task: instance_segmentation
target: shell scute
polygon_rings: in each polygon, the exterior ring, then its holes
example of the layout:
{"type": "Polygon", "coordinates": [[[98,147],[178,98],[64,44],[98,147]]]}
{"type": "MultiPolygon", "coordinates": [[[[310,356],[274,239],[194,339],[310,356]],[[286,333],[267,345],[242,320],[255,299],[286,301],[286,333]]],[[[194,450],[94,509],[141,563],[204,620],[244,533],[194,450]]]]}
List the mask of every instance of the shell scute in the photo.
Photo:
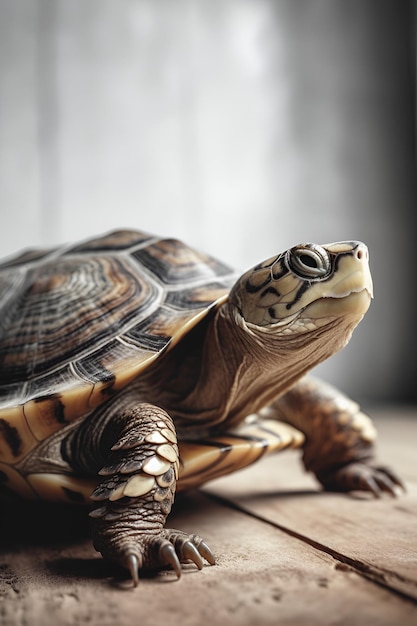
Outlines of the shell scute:
{"type": "Polygon", "coordinates": [[[168,345],[171,340],[171,336],[167,327],[167,315],[162,311],[157,311],[149,315],[147,319],[140,322],[131,328],[123,334],[123,339],[127,344],[136,346],[146,353],[160,352],[168,345]]]}
{"type": "Polygon", "coordinates": [[[230,268],[207,255],[203,255],[175,239],[166,239],[156,242],[146,248],[132,253],[132,256],[137,260],[154,275],[165,285],[185,285],[191,281],[204,279],[206,280],[214,279],[219,276],[225,276],[230,274],[230,268]]]}
{"type": "Polygon", "coordinates": [[[30,428],[37,440],[41,441],[54,432],[61,429],[68,422],[65,416],[65,407],[59,395],[53,395],[49,397],[39,397],[26,403],[24,407],[24,413],[30,428]]]}
{"type": "Polygon", "coordinates": [[[55,501],[84,504],[90,501],[90,496],[91,492],[96,485],[97,480],[79,477],[76,479],[71,476],[67,476],[64,474],[53,474],[43,473],[41,474],[30,474],[27,478],[29,484],[38,497],[43,500],[57,502],[55,501]]]}
{"type": "Polygon", "coordinates": [[[71,247],[72,248],[67,249],[67,253],[82,253],[101,252],[119,250],[125,250],[140,245],[144,245],[156,238],[151,235],[144,232],[129,230],[125,229],[111,232],[107,235],[97,237],[71,247]]]}
{"type": "Polygon", "coordinates": [[[48,249],[30,249],[26,250],[21,253],[10,258],[4,262],[0,264],[0,271],[4,269],[17,268],[22,265],[37,261],[42,259],[53,254],[58,248],[50,248],[48,249]]]}
{"type": "Polygon", "coordinates": [[[28,453],[38,442],[30,427],[24,414],[22,406],[15,406],[8,412],[8,416],[0,419],[0,459],[7,463],[16,463],[28,453]]]}
{"type": "Polygon", "coordinates": [[[221,298],[224,294],[224,285],[218,282],[214,282],[204,285],[182,290],[180,292],[174,291],[168,292],[165,301],[172,309],[183,310],[188,310],[210,307],[212,303],[221,298]]]}
{"type": "Polygon", "coordinates": [[[157,288],[125,260],[116,257],[89,257],[85,263],[76,258],[63,258],[53,261],[46,261],[43,265],[28,269],[25,281],[25,290],[20,289],[12,313],[8,315],[7,328],[0,340],[0,363],[1,379],[5,384],[34,379],[78,359],[83,354],[88,354],[122,332],[139,318],[145,318],[152,304],[158,306],[157,288]]]}

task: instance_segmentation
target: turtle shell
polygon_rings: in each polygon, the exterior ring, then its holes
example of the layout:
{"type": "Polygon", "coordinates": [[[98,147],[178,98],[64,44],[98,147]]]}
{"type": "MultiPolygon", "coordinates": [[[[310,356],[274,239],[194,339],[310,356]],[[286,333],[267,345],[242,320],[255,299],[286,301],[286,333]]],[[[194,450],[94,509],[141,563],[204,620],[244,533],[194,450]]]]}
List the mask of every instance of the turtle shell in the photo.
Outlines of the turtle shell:
{"type": "Polygon", "coordinates": [[[30,250],[0,265],[0,458],[7,463],[15,463],[41,441],[73,420],[83,415],[140,374],[159,355],[177,342],[212,309],[224,301],[236,277],[231,269],[210,256],[201,253],[174,239],[161,239],[143,232],[124,230],[114,232],[79,244],[51,250],[30,250]]]}

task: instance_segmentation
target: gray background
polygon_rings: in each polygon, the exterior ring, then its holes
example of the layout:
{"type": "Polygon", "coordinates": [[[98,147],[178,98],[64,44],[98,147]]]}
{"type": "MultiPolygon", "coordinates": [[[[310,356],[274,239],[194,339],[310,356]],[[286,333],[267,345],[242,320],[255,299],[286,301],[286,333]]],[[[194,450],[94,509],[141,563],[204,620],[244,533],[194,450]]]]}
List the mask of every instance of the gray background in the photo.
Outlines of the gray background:
{"type": "Polygon", "coordinates": [[[362,239],[370,246],[376,298],[348,348],[320,368],[322,374],[366,403],[409,402],[416,401],[414,334],[415,317],[414,236],[416,189],[414,151],[414,3],[405,0],[0,0],[0,251],[4,256],[24,246],[54,244],[121,227],[133,227],[179,237],[243,269],[298,242],[362,239]]]}

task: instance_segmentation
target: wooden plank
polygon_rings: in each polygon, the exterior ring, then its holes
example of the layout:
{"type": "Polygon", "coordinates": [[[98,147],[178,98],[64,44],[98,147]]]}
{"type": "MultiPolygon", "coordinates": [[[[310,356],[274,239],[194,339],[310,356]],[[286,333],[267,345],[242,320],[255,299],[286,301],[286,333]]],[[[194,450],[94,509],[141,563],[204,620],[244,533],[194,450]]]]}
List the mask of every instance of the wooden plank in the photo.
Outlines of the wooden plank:
{"type": "Polygon", "coordinates": [[[378,441],[378,457],[383,463],[387,459],[393,467],[400,468],[402,477],[406,480],[417,482],[417,408],[410,407],[401,409],[379,409],[376,413],[377,417],[378,441]]]}
{"type": "MultiPolygon", "coordinates": [[[[319,491],[313,477],[300,471],[298,459],[293,455],[281,455],[269,458],[239,474],[214,481],[208,489],[212,495],[219,496],[231,505],[269,523],[332,556],[340,563],[375,581],[417,601],[417,526],[415,522],[417,514],[417,481],[408,483],[408,492],[397,499],[387,497],[377,500],[366,495],[351,495],[324,493],[319,491]]],[[[417,431],[417,420],[397,418],[391,425],[388,421],[381,425],[380,449],[384,452],[384,463],[394,465],[400,474],[406,474],[406,478],[415,476],[415,446],[417,431]],[[397,437],[397,447],[392,442],[394,429],[397,437]],[[400,433],[404,433],[404,441],[399,448],[400,433]],[[391,459],[391,444],[393,451],[391,459]]]]}
{"type": "Polygon", "coordinates": [[[171,524],[184,530],[201,534],[217,551],[216,567],[207,566],[200,572],[188,565],[181,580],[177,583],[172,572],[142,578],[139,588],[126,590],[126,581],[112,578],[113,570],[97,556],[86,538],[86,520],[81,510],[55,507],[34,510],[25,506],[3,511],[3,537],[0,561],[0,623],[4,626],[50,626],[71,625],[130,626],[134,624],[158,626],[175,623],[185,626],[220,623],[226,626],[257,624],[262,625],[325,625],[351,626],[367,624],[412,626],[415,622],[417,607],[366,580],[328,555],[281,532],[274,526],[223,506],[200,494],[192,494],[181,498],[171,524]]]}

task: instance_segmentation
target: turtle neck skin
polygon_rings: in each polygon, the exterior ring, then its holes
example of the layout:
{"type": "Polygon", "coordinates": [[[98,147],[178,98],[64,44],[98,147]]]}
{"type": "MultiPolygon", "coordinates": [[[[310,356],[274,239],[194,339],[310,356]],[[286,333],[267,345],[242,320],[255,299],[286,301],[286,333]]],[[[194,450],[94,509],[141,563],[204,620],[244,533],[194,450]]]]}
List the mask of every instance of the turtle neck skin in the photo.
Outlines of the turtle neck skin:
{"type": "Polygon", "coordinates": [[[310,323],[308,331],[299,322],[297,330],[291,333],[275,332],[246,323],[232,304],[228,301],[219,309],[211,313],[174,347],[159,359],[133,383],[141,399],[162,407],[171,415],[181,436],[188,437],[193,430],[201,436],[202,431],[212,432],[219,426],[223,431],[225,424],[234,425],[269,404],[288,389],[310,369],[343,347],[349,339],[353,329],[362,317],[354,314],[336,315],[329,304],[329,316],[316,325],[310,323]]]}

